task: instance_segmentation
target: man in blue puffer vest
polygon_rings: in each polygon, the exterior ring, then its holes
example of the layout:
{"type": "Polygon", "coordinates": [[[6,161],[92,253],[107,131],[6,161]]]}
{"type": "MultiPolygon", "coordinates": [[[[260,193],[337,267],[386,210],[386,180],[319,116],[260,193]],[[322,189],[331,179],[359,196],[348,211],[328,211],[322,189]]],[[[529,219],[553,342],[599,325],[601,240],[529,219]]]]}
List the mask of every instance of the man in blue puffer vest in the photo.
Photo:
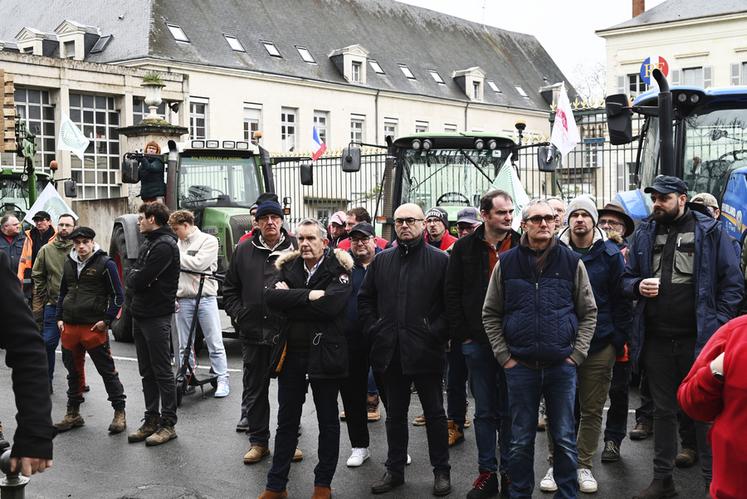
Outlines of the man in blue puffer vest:
{"type": "Polygon", "coordinates": [[[555,497],[568,498],[577,496],[577,456],[575,434],[574,404],[576,389],[576,369],[585,359],[595,330],[597,308],[586,268],[577,254],[557,241],[554,235],[556,220],[555,212],[546,200],[533,200],[522,210],[522,227],[524,231],[520,245],[501,255],[491,277],[482,312],[485,329],[497,360],[505,369],[512,422],[512,434],[509,464],[510,498],[531,498],[534,486],[534,446],[540,397],[545,397],[550,424],[550,432],[555,443],[554,474],[558,489],[555,497]]]}

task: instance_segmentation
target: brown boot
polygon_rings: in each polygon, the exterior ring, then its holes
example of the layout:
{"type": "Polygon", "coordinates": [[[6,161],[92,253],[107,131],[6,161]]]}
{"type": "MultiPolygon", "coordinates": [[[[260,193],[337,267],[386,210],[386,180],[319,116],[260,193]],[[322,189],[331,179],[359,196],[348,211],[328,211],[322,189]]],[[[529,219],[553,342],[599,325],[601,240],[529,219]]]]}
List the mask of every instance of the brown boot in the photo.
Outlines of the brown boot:
{"type": "Polygon", "coordinates": [[[152,435],[158,428],[158,417],[152,417],[146,416],[143,423],[140,428],[134,432],[128,435],[128,442],[132,443],[136,442],[140,442],[144,441],[148,437],[152,435]]]}
{"type": "Polygon", "coordinates": [[[244,464],[248,465],[255,464],[261,461],[270,454],[269,448],[267,446],[255,445],[253,444],[243,458],[244,464]]]}
{"type": "Polygon", "coordinates": [[[464,440],[464,436],[462,431],[461,431],[453,420],[448,420],[448,445],[452,446],[464,440]]]}
{"type": "Polygon", "coordinates": [[[679,468],[688,468],[693,466],[698,460],[698,455],[695,449],[687,448],[682,448],[680,452],[676,456],[675,461],[675,465],[679,468]]]}
{"type": "Polygon", "coordinates": [[[126,417],[124,408],[115,410],[113,420],[109,426],[108,430],[110,434],[116,434],[120,433],[124,431],[126,427],[126,417]]]}
{"type": "Polygon", "coordinates": [[[173,425],[168,426],[162,425],[154,433],[147,437],[145,441],[147,446],[155,446],[160,445],[166,443],[171,440],[177,438],[177,434],[176,433],[173,425]]]}
{"type": "Polygon", "coordinates": [[[331,491],[331,487],[317,486],[315,484],[312,499],[330,499],[332,496],[331,491]]]}
{"type": "Polygon", "coordinates": [[[257,499],[284,499],[288,497],[288,494],[286,490],[279,492],[271,491],[266,489],[257,499]]]}
{"type": "Polygon", "coordinates": [[[302,451],[298,448],[296,448],[294,454],[292,458],[292,462],[298,462],[302,461],[304,456],[302,451]]]}
{"type": "Polygon", "coordinates": [[[81,427],[85,424],[84,420],[80,415],[78,407],[74,407],[68,406],[66,416],[58,423],[54,424],[58,431],[61,432],[67,431],[77,427],[81,427]]]}

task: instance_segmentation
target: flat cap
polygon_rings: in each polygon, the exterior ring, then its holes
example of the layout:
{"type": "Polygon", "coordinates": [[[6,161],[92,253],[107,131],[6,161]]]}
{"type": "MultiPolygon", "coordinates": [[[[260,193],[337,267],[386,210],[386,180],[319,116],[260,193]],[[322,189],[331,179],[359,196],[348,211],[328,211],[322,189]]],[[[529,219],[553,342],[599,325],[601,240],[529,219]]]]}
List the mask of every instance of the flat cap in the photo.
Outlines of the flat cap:
{"type": "Polygon", "coordinates": [[[681,179],[673,176],[659,175],[654,180],[651,186],[645,188],[643,192],[648,193],[656,192],[662,194],[676,193],[685,194],[688,192],[688,185],[681,179]]]}

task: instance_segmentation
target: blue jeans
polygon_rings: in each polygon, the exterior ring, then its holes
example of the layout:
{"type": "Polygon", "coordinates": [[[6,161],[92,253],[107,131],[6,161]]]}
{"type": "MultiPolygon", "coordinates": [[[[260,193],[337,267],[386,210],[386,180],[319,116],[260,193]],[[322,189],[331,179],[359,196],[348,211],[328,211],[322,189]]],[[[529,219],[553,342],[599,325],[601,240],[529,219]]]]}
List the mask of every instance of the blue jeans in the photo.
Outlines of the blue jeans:
{"type": "Polygon", "coordinates": [[[458,345],[452,345],[452,348],[447,353],[447,415],[448,419],[454,421],[458,427],[460,431],[463,431],[466,415],[467,401],[466,384],[468,377],[468,372],[464,355],[458,345]]]}
{"type": "Polygon", "coordinates": [[[46,349],[48,364],[48,374],[50,385],[52,384],[55,366],[55,352],[60,340],[60,332],[56,320],[56,305],[45,305],[43,315],[43,327],[42,334],[46,349]]]}
{"type": "Polygon", "coordinates": [[[512,423],[511,447],[509,460],[510,498],[531,498],[534,487],[534,450],[540,397],[544,396],[550,425],[549,430],[554,442],[554,476],[558,489],[554,497],[559,498],[577,498],[577,458],[574,408],[577,376],[575,366],[564,361],[548,368],[533,369],[521,364],[505,370],[512,423]]]}
{"type": "Polygon", "coordinates": [[[480,471],[498,472],[498,465],[496,457],[496,432],[500,443],[500,472],[507,472],[511,435],[511,420],[508,406],[506,382],[504,371],[497,361],[490,345],[471,342],[460,345],[470,374],[470,388],[475,399],[475,415],[474,419],[475,435],[478,452],[478,465],[480,471]]]}
{"type": "MultiPolygon", "coordinates": [[[[222,336],[222,328],[216,296],[203,296],[200,301],[198,313],[198,323],[202,330],[206,343],[213,372],[220,379],[228,379],[227,359],[222,336]]],[[[177,366],[181,365],[185,348],[189,335],[191,323],[194,315],[196,298],[178,298],[179,308],[176,319],[179,343],[179,349],[176,361],[177,366]]],[[[194,351],[194,339],[193,337],[190,363],[194,369],[195,364],[194,351]]]]}

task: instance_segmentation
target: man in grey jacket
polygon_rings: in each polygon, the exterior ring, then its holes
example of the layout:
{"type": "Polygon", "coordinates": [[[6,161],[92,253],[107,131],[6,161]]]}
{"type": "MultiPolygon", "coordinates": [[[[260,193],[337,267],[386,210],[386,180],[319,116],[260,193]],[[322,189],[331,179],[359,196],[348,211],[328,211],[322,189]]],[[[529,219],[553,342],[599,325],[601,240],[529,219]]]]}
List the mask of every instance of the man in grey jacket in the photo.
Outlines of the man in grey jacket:
{"type": "Polygon", "coordinates": [[[545,397],[550,423],[550,432],[555,443],[554,472],[558,490],[555,497],[577,497],[577,453],[575,439],[574,405],[576,389],[576,369],[585,359],[595,330],[597,307],[586,270],[578,255],[568,248],[558,244],[554,235],[556,216],[551,206],[545,200],[533,200],[522,211],[522,227],[524,231],[520,245],[502,254],[491,277],[483,309],[483,322],[496,358],[505,370],[512,421],[512,434],[509,464],[510,497],[531,498],[534,486],[534,442],[536,431],[536,416],[541,396],[545,397]]]}

